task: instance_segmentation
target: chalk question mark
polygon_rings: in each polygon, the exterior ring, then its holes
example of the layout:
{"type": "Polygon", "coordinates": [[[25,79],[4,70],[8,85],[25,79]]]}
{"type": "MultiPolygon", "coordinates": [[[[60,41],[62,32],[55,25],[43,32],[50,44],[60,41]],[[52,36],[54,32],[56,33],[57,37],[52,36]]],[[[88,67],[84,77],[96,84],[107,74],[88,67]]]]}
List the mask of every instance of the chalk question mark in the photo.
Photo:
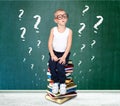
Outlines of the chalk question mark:
{"type": "Polygon", "coordinates": [[[29,55],[31,55],[32,49],[32,47],[29,47],[29,55]]]}
{"type": "Polygon", "coordinates": [[[80,66],[82,62],[83,61],[79,60],[78,66],[80,66]]]}
{"type": "Polygon", "coordinates": [[[73,57],[77,55],[76,54],[74,51],[73,57]]]}
{"type": "Polygon", "coordinates": [[[36,41],[38,42],[37,46],[39,49],[39,45],[41,44],[41,41],[40,40],[36,41]]]}
{"type": "Polygon", "coordinates": [[[42,60],[44,60],[45,56],[43,54],[42,56],[42,60]]]}
{"type": "Polygon", "coordinates": [[[89,72],[93,71],[91,70],[93,69],[89,69],[89,72]]]}
{"type": "Polygon", "coordinates": [[[19,17],[19,19],[20,21],[24,12],[24,10],[22,9],[18,10],[20,11],[20,13],[18,17],[19,17]]]}
{"type": "Polygon", "coordinates": [[[34,64],[31,64],[31,68],[33,71],[34,65],[34,64]]]}
{"type": "Polygon", "coordinates": [[[85,44],[82,44],[81,51],[81,53],[86,46],[85,44]]]}
{"type": "MultiPolygon", "coordinates": [[[[80,23],[81,27],[82,26],[78,31],[79,34],[82,34],[82,32],[86,26],[85,23],[80,23]]],[[[80,37],[82,36],[80,35],[79,35],[80,37]]]]}
{"type": "Polygon", "coordinates": [[[92,56],[91,61],[93,61],[95,57],[96,56],[92,56]]]}
{"type": "Polygon", "coordinates": [[[21,35],[22,41],[25,41],[25,37],[24,36],[26,32],[26,28],[25,27],[21,27],[20,30],[22,30],[22,34],[21,35]]]}
{"type": "Polygon", "coordinates": [[[26,60],[26,58],[24,58],[23,61],[24,63],[26,60]]]}
{"type": "Polygon", "coordinates": [[[82,16],[84,16],[85,12],[87,12],[89,10],[89,6],[87,5],[85,5],[86,8],[81,12],[83,13],[82,16]]]}
{"type": "MultiPolygon", "coordinates": [[[[95,17],[99,19],[99,20],[94,26],[95,29],[98,30],[98,26],[103,22],[103,17],[101,16],[97,16],[95,17]]],[[[94,31],[94,33],[97,33],[97,31],[94,31]]]]}
{"type": "Polygon", "coordinates": [[[41,16],[37,15],[34,15],[36,16],[32,17],[36,19],[37,17],[37,20],[35,24],[34,25],[34,29],[36,29],[36,34],[37,33],[39,33],[39,31],[37,31],[39,29],[38,26],[41,20],[41,16]]]}
{"type": "Polygon", "coordinates": [[[93,44],[94,46],[96,42],[95,40],[92,40],[91,47],[92,48],[93,48],[93,44]]]}

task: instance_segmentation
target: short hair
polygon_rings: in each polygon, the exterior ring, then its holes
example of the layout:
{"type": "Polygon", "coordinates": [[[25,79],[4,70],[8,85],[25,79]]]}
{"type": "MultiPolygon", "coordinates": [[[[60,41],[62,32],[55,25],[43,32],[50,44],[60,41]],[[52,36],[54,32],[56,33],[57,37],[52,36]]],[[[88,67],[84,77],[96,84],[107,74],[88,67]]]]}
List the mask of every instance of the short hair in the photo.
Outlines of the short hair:
{"type": "Polygon", "coordinates": [[[67,12],[63,9],[59,8],[61,9],[57,9],[54,13],[54,18],[55,16],[55,14],[59,11],[64,11],[66,13],[67,17],[69,16],[67,12]]]}

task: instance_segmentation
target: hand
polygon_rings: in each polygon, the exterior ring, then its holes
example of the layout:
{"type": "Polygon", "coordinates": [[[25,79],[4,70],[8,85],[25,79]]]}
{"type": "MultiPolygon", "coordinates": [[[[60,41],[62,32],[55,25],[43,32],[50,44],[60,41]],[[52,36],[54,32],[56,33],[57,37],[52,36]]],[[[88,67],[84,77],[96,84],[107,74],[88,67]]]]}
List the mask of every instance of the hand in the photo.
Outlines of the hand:
{"type": "Polygon", "coordinates": [[[61,64],[65,64],[66,63],[66,59],[64,57],[60,57],[59,60],[60,65],[61,64]]]}
{"type": "Polygon", "coordinates": [[[50,58],[54,61],[58,61],[60,59],[56,56],[53,56],[50,58]]]}

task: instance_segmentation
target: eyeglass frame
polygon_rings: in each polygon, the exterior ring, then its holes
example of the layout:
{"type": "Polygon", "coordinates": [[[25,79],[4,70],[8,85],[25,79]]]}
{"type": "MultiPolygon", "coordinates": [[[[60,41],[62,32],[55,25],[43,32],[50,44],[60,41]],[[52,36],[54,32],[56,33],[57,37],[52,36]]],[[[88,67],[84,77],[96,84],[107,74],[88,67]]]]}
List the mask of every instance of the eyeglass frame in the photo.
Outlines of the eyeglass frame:
{"type": "Polygon", "coordinates": [[[56,19],[60,20],[64,18],[64,19],[69,17],[70,16],[66,13],[64,14],[62,14],[56,16],[55,19],[56,19]],[[63,16],[59,18],[58,16],[63,16]],[[65,17],[64,15],[65,15],[67,16],[65,17]]]}

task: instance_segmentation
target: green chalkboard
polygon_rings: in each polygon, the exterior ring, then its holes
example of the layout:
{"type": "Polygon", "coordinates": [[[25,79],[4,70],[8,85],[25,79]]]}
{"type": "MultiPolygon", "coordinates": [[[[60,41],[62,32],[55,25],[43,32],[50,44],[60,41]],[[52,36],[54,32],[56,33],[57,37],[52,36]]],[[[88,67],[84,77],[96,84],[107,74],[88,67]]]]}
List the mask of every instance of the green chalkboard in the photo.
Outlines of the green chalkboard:
{"type": "Polygon", "coordinates": [[[53,14],[56,9],[61,8],[65,9],[69,15],[69,19],[67,25],[69,27],[73,30],[73,41],[70,58],[73,62],[74,66],[74,70],[73,74],[74,82],[78,85],[77,89],[82,90],[116,90],[120,89],[120,24],[120,1],[97,1],[81,0],[83,1],[77,0],[44,0],[38,1],[0,1],[0,90],[28,90],[47,89],[47,74],[46,76],[47,69],[47,65],[49,57],[48,52],[47,44],[49,33],[51,28],[56,25],[53,20],[54,17],[53,14]]]}

